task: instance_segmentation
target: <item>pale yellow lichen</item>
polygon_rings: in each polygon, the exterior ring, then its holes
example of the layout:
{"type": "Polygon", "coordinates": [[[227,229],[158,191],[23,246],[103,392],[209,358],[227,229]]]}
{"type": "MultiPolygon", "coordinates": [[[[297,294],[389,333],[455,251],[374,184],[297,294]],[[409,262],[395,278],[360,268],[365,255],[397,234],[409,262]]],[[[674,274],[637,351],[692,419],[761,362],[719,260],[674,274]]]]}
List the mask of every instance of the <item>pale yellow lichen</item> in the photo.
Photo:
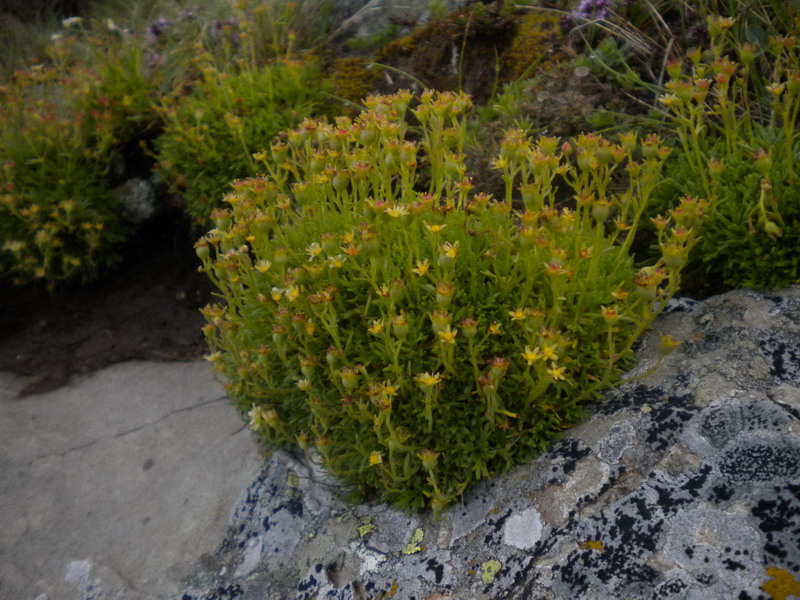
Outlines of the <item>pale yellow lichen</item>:
{"type": "Polygon", "coordinates": [[[416,528],[407,546],[403,551],[404,554],[412,554],[420,552],[422,549],[420,545],[424,538],[424,531],[420,528],[416,528]]]}
{"type": "Polygon", "coordinates": [[[360,537],[363,537],[370,533],[376,531],[376,525],[372,521],[370,517],[365,517],[357,528],[360,537]]]}
{"type": "Polygon", "coordinates": [[[497,573],[498,573],[502,566],[500,562],[496,560],[491,560],[484,562],[481,566],[482,570],[481,579],[485,584],[489,584],[493,582],[497,573]]]}

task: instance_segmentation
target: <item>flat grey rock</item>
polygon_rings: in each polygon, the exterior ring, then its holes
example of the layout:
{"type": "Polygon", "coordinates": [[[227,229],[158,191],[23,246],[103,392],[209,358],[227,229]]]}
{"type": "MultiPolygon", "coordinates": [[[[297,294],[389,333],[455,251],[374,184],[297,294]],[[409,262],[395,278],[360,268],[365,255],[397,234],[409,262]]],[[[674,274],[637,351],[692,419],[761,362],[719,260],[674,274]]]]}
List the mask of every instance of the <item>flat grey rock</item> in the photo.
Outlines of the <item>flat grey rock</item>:
{"type": "Polygon", "coordinates": [[[263,459],[255,440],[231,406],[205,361],[181,363],[122,363],[80,379],[55,392],[17,399],[25,381],[7,373],[0,373],[0,596],[4,600],[140,600],[181,596],[181,580],[194,571],[196,561],[218,549],[242,490],[258,475],[263,459]]]}
{"type": "Polygon", "coordinates": [[[800,285],[774,294],[736,291],[701,302],[676,304],[642,340],[630,381],[609,392],[587,422],[571,430],[534,461],[480,483],[436,522],[427,515],[406,515],[381,504],[348,505],[343,490],[301,456],[284,450],[272,454],[236,509],[229,533],[214,556],[187,579],[182,600],[223,600],[269,598],[298,600],[390,598],[479,600],[634,599],[754,600],[781,597],[776,582],[800,595],[800,285]],[[685,342],[653,371],[662,333],[671,333],[685,342]]]}

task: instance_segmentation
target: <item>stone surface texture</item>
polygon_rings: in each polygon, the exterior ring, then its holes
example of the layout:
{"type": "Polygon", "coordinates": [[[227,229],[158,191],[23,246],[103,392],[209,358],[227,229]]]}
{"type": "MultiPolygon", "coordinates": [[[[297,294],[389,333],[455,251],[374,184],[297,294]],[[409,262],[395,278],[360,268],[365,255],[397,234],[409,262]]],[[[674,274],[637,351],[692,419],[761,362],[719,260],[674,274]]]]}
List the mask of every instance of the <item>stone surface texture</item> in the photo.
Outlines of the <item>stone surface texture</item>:
{"type": "Polygon", "coordinates": [[[407,600],[705,599],[781,599],[800,595],[800,285],[778,293],[733,292],[698,303],[676,303],[672,311],[660,317],[637,349],[638,365],[623,385],[608,392],[586,423],[571,430],[536,460],[480,484],[435,522],[427,515],[406,515],[383,505],[347,505],[341,489],[303,457],[282,450],[273,454],[240,501],[227,536],[217,552],[188,580],[181,600],[279,599],[284,600],[341,600],[399,598],[407,600]],[[657,366],[659,335],[670,333],[684,342],[657,366]]]}
{"type": "Polygon", "coordinates": [[[203,553],[213,554],[224,536],[240,494],[258,474],[264,462],[255,440],[229,402],[204,360],[184,363],[122,363],[83,377],[52,393],[17,398],[26,381],[0,372],[0,600],[124,600],[181,597],[182,579],[194,572],[203,553]]]}

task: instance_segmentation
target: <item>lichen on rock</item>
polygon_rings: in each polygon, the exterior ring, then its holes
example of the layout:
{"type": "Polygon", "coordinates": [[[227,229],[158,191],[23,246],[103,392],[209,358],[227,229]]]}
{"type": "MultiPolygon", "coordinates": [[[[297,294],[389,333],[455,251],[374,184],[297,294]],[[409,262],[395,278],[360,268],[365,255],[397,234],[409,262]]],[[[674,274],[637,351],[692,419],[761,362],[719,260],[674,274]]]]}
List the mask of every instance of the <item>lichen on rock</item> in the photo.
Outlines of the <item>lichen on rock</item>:
{"type": "Polygon", "coordinates": [[[349,505],[330,479],[282,450],[270,456],[261,476],[246,493],[233,519],[231,532],[214,559],[187,581],[185,600],[218,600],[218,590],[237,590],[229,598],[276,597],[293,599],[422,598],[432,597],[504,600],[582,598],[738,598],[786,600],[797,594],[800,577],[800,401],[800,285],[769,296],[747,291],[733,292],[697,303],[676,303],[677,309],[662,316],[640,345],[632,375],[642,377],[609,391],[588,422],[567,432],[540,457],[504,475],[482,482],[436,521],[425,515],[408,515],[379,504],[349,505]],[[669,331],[684,341],[653,373],[648,372],[659,356],[660,335],[669,331]],[[764,377],[753,378],[745,368],[758,356],[768,368],[764,377]],[[286,472],[298,472],[300,485],[290,489],[286,472]],[[376,529],[362,536],[358,527],[373,523],[376,529]]]}

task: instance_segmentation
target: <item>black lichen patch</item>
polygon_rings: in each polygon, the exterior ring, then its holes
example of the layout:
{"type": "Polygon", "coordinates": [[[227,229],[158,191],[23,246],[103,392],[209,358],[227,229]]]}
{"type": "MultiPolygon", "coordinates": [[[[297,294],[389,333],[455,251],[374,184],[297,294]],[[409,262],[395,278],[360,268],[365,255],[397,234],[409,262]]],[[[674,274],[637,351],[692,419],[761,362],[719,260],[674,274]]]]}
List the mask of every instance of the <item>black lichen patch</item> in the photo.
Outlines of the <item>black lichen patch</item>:
{"type": "Polygon", "coordinates": [[[649,499],[649,493],[644,488],[635,492],[599,516],[582,525],[581,538],[603,540],[603,550],[583,549],[572,552],[556,576],[569,587],[570,597],[582,597],[590,587],[601,586],[607,590],[613,590],[622,597],[634,593],[633,588],[653,590],[659,579],[659,573],[647,563],[651,555],[657,551],[664,523],[664,512],[660,506],[649,499]]]}
{"type": "Polygon", "coordinates": [[[731,482],[753,482],[790,481],[800,479],[800,445],[787,441],[784,445],[773,442],[752,442],[746,445],[733,448],[725,453],[719,463],[720,472],[731,482]]]}
{"type": "Polygon", "coordinates": [[[422,561],[427,563],[426,567],[426,571],[433,571],[435,578],[435,583],[439,585],[442,581],[444,572],[444,566],[435,559],[431,558],[426,561],[422,561]]]}
{"type": "Polygon", "coordinates": [[[693,417],[696,412],[687,408],[688,403],[685,397],[679,397],[659,405],[653,406],[650,414],[651,422],[647,430],[645,441],[655,451],[664,451],[674,444],[677,438],[683,430],[686,423],[693,417]]]}
{"type": "Polygon", "coordinates": [[[741,431],[744,427],[742,411],[738,406],[733,406],[725,403],[724,405],[711,408],[705,411],[700,420],[698,427],[698,433],[704,438],[713,446],[717,448],[722,448],[729,442],[731,438],[741,431]]]}
{"type": "Polygon", "coordinates": [[[718,484],[720,485],[716,485],[711,488],[707,495],[708,501],[718,505],[729,501],[734,497],[735,489],[723,483],[718,484]]]}
{"type": "Polygon", "coordinates": [[[742,409],[742,417],[744,426],[747,431],[777,431],[781,432],[785,431],[793,419],[789,412],[772,402],[766,401],[762,401],[745,405],[742,409]]]}
{"type": "Polygon", "coordinates": [[[729,558],[725,558],[722,562],[728,570],[735,571],[740,570],[744,570],[746,569],[745,565],[739,562],[729,558]]]}
{"type": "Polygon", "coordinates": [[[683,598],[685,597],[685,591],[689,586],[689,584],[681,579],[675,578],[666,581],[658,585],[654,591],[652,598],[654,600],[661,600],[683,598]]]}
{"type": "Polygon", "coordinates": [[[484,543],[488,545],[498,541],[500,537],[500,533],[505,523],[512,513],[512,509],[509,509],[499,517],[493,519],[491,518],[487,519],[487,524],[492,530],[484,538],[484,543]]]}
{"type": "Polygon", "coordinates": [[[284,509],[291,515],[296,518],[302,518],[303,514],[303,504],[301,499],[297,496],[293,496],[280,504],[271,511],[273,515],[284,509]]]}
{"type": "Polygon", "coordinates": [[[306,592],[319,586],[319,582],[314,575],[309,575],[299,582],[297,588],[299,592],[306,592]]]}
{"type": "Polygon", "coordinates": [[[697,472],[680,477],[678,485],[673,480],[663,480],[659,474],[653,473],[646,485],[657,493],[656,503],[663,515],[667,516],[675,514],[681,509],[696,502],[698,498],[702,497],[709,482],[709,477],[713,469],[711,465],[704,464],[697,472]]]}
{"type": "Polygon", "coordinates": [[[779,567],[795,573],[800,573],[800,485],[794,484],[788,484],[763,491],[763,496],[755,504],[751,510],[752,516],[757,520],[759,529],[765,534],[766,542],[764,548],[766,562],[779,561],[779,567]]]}
{"type": "Polygon", "coordinates": [[[242,588],[239,584],[232,584],[227,586],[219,586],[217,589],[201,598],[192,596],[188,594],[183,594],[182,600],[234,600],[243,596],[244,592],[242,588]]]}
{"type": "Polygon", "coordinates": [[[608,416],[613,415],[624,409],[638,408],[655,403],[660,403],[666,400],[675,401],[679,401],[679,398],[670,397],[665,391],[659,388],[640,385],[634,389],[618,396],[614,395],[610,395],[603,402],[591,407],[592,413],[608,416]]]}
{"type": "Polygon", "coordinates": [[[563,440],[553,444],[549,452],[551,459],[551,469],[552,475],[547,483],[550,484],[561,482],[574,471],[579,461],[587,456],[591,453],[591,449],[579,440],[572,439],[568,440],[563,440]]]}
{"type": "Polygon", "coordinates": [[[770,374],[782,382],[796,381],[800,380],[800,344],[796,343],[792,344],[772,338],[759,342],[762,355],[770,362],[770,374]]]}

